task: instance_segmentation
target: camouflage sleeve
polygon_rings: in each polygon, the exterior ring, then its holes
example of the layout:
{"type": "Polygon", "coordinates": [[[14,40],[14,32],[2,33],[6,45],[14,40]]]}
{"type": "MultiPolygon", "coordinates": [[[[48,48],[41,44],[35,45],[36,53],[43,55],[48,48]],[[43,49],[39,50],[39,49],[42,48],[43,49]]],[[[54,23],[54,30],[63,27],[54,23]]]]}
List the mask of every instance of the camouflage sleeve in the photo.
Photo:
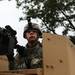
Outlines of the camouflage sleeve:
{"type": "Polygon", "coordinates": [[[31,62],[32,69],[33,68],[42,68],[43,67],[43,63],[42,58],[43,60],[42,55],[42,49],[41,47],[38,51],[38,52],[33,58],[31,62]]]}
{"type": "Polygon", "coordinates": [[[17,52],[17,55],[15,57],[16,65],[15,63],[15,68],[18,69],[25,69],[26,68],[25,57],[21,57],[17,52]]]}

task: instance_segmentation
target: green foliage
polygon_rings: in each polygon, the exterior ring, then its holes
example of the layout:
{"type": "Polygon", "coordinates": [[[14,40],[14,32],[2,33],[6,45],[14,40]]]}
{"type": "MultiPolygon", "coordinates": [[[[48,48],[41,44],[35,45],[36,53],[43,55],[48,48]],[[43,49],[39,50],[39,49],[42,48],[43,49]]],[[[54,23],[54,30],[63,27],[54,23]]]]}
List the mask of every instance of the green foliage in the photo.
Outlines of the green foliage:
{"type": "Polygon", "coordinates": [[[75,21],[75,12],[74,14],[75,8],[75,0],[16,0],[17,4],[18,9],[19,8],[22,8],[23,13],[24,13],[28,16],[30,16],[32,18],[38,18],[42,20],[42,25],[46,27],[47,30],[45,31],[51,32],[55,34],[56,33],[55,30],[57,27],[62,26],[65,28],[63,32],[63,35],[67,35],[68,33],[68,31],[75,31],[75,27],[73,22],[75,21]]]}

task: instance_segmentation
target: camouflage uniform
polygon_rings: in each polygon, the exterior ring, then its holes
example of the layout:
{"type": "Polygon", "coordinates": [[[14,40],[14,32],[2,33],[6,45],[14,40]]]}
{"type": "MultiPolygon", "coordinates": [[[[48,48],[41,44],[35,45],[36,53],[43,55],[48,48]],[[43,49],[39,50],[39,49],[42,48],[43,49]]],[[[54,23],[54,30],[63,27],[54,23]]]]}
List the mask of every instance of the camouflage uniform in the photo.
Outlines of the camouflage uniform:
{"type": "Polygon", "coordinates": [[[37,42],[36,44],[35,43],[33,47],[29,47],[27,43],[26,48],[21,47],[22,49],[19,51],[20,56],[19,56],[20,62],[19,64],[17,64],[17,66],[16,65],[17,69],[24,69],[24,68],[27,68],[30,69],[30,68],[42,68],[42,45],[40,44],[40,42],[37,42]],[[21,50],[23,50],[21,53],[21,50]],[[24,50],[23,49],[24,49],[24,50]]]}

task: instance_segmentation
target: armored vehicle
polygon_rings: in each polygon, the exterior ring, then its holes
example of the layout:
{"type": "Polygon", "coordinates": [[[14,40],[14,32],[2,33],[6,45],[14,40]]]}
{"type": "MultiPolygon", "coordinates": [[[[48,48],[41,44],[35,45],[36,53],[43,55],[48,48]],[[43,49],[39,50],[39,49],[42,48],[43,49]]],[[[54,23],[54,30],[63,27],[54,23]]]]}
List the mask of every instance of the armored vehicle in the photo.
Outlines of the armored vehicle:
{"type": "Polygon", "coordinates": [[[43,68],[32,69],[28,69],[14,70],[8,70],[8,65],[7,58],[4,56],[0,56],[0,75],[75,75],[75,45],[65,36],[58,35],[54,34],[47,33],[43,33],[43,44],[42,42],[43,48],[43,68]]]}

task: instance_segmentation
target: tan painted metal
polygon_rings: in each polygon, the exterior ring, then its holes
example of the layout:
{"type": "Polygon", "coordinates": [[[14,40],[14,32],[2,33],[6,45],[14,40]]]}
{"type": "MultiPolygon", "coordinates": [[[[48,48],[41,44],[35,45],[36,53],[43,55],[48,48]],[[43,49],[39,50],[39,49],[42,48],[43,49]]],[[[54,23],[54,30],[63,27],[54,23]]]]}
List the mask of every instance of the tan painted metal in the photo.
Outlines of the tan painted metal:
{"type": "Polygon", "coordinates": [[[53,35],[49,33],[44,33],[43,36],[43,57],[44,71],[43,70],[44,74],[45,75],[75,75],[75,47],[72,43],[67,37],[58,35],[53,35]]]}
{"type": "Polygon", "coordinates": [[[0,55],[0,71],[6,70],[6,71],[10,70],[8,68],[8,63],[9,65],[7,57],[4,55],[0,55]]]}

